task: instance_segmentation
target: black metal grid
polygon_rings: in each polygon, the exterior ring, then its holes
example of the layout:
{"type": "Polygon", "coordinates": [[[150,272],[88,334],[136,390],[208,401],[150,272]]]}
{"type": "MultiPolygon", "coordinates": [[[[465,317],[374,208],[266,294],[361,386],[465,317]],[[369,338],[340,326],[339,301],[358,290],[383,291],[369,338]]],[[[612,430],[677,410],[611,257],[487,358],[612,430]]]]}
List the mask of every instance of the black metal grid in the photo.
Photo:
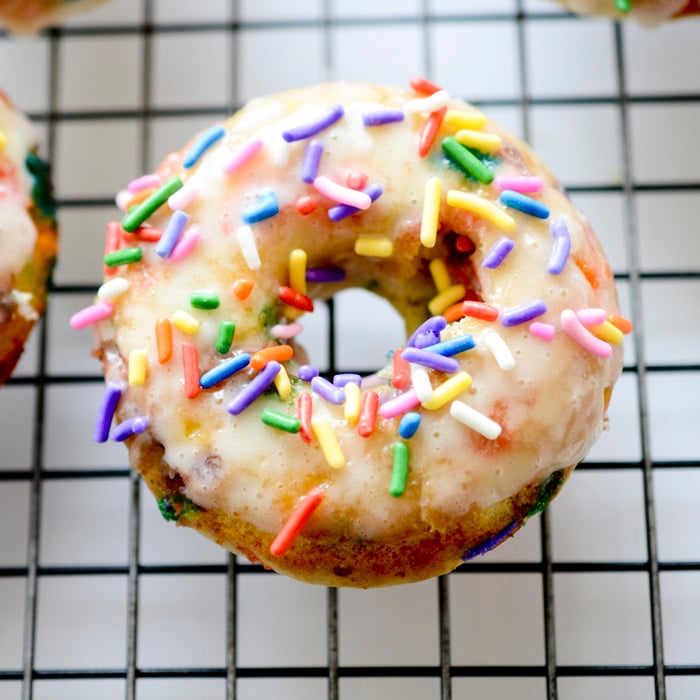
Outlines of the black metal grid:
{"type": "MultiPolygon", "coordinates": [[[[686,271],[640,271],[635,196],[639,192],[700,192],[700,182],[636,184],[633,175],[629,112],[631,104],[700,104],[700,93],[630,96],[628,88],[624,30],[614,25],[615,96],[533,98],[529,89],[525,32],[528,22],[563,18],[554,11],[528,12],[523,0],[518,0],[516,13],[433,15],[429,0],[423,0],[420,16],[388,16],[377,19],[336,17],[331,0],[323,0],[320,19],[281,19],[277,21],[239,22],[237,2],[232,1],[232,21],[197,25],[197,32],[227,32],[231,38],[231,65],[236,67],[239,32],[264,28],[321,27],[326,78],[337,77],[332,64],[331,29],[343,26],[419,24],[424,40],[423,72],[429,77],[433,74],[430,55],[431,28],[441,23],[507,22],[515,25],[519,60],[518,97],[478,101],[483,108],[520,107],[523,134],[528,139],[533,106],[603,104],[616,108],[622,146],[621,185],[585,185],[569,188],[574,193],[620,192],[624,204],[627,270],[615,276],[629,287],[631,314],[635,321],[636,360],[624,368],[634,378],[639,398],[638,415],[641,437],[641,459],[611,462],[586,462],[580,470],[637,470],[643,478],[646,561],[556,561],[552,554],[550,519],[547,511],[540,520],[541,560],[530,562],[486,562],[462,566],[452,576],[533,574],[541,578],[545,663],[530,665],[463,665],[452,663],[453,632],[450,622],[450,586],[445,576],[437,584],[439,663],[433,665],[349,666],[339,656],[339,593],[334,589],[327,590],[326,665],[307,667],[247,667],[238,665],[238,594],[241,577],[267,575],[263,570],[229,556],[226,564],[144,565],[140,558],[140,491],[138,479],[126,467],[45,469],[45,439],[48,416],[47,387],[102,382],[98,374],[52,374],[47,366],[51,307],[39,329],[36,372],[13,378],[8,384],[35,387],[31,468],[0,469],[0,483],[23,482],[30,484],[27,566],[0,566],[0,581],[17,577],[25,581],[22,667],[0,671],[0,697],[11,682],[21,682],[21,700],[32,699],[37,680],[122,679],[127,700],[139,697],[137,679],[224,678],[226,699],[237,697],[240,678],[325,678],[328,700],[341,698],[341,678],[437,678],[441,700],[453,697],[453,679],[480,677],[544,678],[547,699],[562,697],[558,679],[589,677],[643,677],[653,680],[655,699],[666,699],[668,676],[700,676],[700,657],[694,664],[670,664],[665,661],[660,579],[661,572],[700,571],[700,561],[659,561],[653,481],[656,470],[699,468],[700,456],[690,460],[653,460],[650,445],[648,377],[655,373],[700,372],[700,363],[648,364],[645,358],[644,312],[641,289],[642,280],[699,280],[700,267],[691,260],[686,271]],[[566,573],[641,573],[647,578],[652,644],[651,664],[566,665],[558,663],[555,629],[555,577],[566,573]],[[126,578],[126,664],[122,667],[41,669],[35,664],[38,584],[46,577],[92,577],[110,575],[126,578]],[[164,668],[139,666],[137,652],[141,580],[152,575],[222,575],[226,577],[226,618],[225,665],[164,668]],[[39,555],[43,489],[50,480],[128,479],[130,495],[127,566],[42,566],[39,555]]],[[[48,31],[48,111],[30,114],[33,120],[46,128],[46,153],[52,161],[56,155],[56,133],[59,123],[84,120],[138,120],[142,171],[147,171],[154,118],[162,117],[215,116],[239,106],[235,69],[228,97],[219,104],[199,104],[184,108],[155,108],[152,103],[153,39],[158,35],[191,31],[190,24],[155,23],[152,1],[143,0],[143,22],[121,26],[77,25],[48,31]],[[61,43],[71,36],[136,36],[141,45],[140,108],[133,110],[61,110],[58,98],[59,84],[72,76],[60,73],[58,55],[61,43]]],[[[78,208],[111,205],[111,199],[98,197],[60,198],[59,213],[78,208]]],[[[56,283],[52,292],[54,299],[93,292],[93,285],[56,283]]],[[[335,320],[331,301],[329,335],[329,373],[352,368],[335,366],[335,320]]],[[[587,21],[565,16],[571,22],[587,21]]]]}

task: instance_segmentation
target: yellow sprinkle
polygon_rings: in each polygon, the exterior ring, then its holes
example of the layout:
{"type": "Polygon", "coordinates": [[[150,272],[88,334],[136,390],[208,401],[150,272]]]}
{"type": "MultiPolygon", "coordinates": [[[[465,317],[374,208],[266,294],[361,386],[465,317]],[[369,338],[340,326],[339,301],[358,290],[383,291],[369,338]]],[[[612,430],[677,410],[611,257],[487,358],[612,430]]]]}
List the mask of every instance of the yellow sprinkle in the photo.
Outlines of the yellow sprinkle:
{"type": "Polygon", "coordinates": [[[3,149],[6,145],[8,140],[6,134],[2,131],[0,131],[0,150],[3,149]]]}
{"type": "Polygon", "coordinates": [[[464,112],[456,110],[447,110],[444,119],[444,123],[449,125],[458,129],[480,129],[485,126],[488,120],[485,114],[477,111],[468,112],[464,112]]]}
{"type": "Polygon", "coordinates": [[[375,257],[390,257],[393,252],[393,243],[389,238],[371,237],[358,237],[355,242],[355,246],[354,250],[357,255],[375,257]]]}
{"type": "Polygon", "coordinates": [[[457,284],[449,287],[431,299],[427,306],[432,315],[439,315],[449,307],[463,299],[466,293],[465,286],[461,284],[457,284]]]}
{"type": "Polygon", "coordinates": [[[496,151],[501,147],[502,141],[501,137],[495,134],[467,129],[459,130],[455,135],[455,139],[460,143],[465,146],[477,149],[483,152],[491,152],[496,151]]]}
{"type": "Polygon", "coordinates": [[[279,396],[283,400],[287,400],[291,393],[291,383],[284,366],[281,366],[280,370],[274,379],[274,383],[279,396]]]}
{"type": "Polygon", "coordinates": [[[436,241],[439,218],[442,188],[442,183],[438,176],[433,176],[426,181],[424,191],[424,197],[420,237],[422,245],[428,248],[434,247],[436,241]]]}
{"type": "Polygon", "coordinates": [[[199,331],[200,325],[198,321],[187,312],[180,310],[176,310],[173,314],[172,319],[171,319],[174,326],[179,330],[188,335],[194,335],[199,331]]]}
{"type": "Polygon", "coordinates": [[[439,293],[446,291],[452,284],[452,282],[446,265],[442,259],[437,258],[430,261],[429,266],[430,272],[435,286],[439,293]]]}
{"type": "Polygon", "coordinates": [[[301,249],[295,249],[291,251],[289,259],[289,273],[290,287],[300,293],[306,295],[307,293],[306,277],[307,253],[301,249]]]}
{"type": "Polygon", "coordinates": [[[129,353],[128,362],[128,380],[129,386],[142,386],[145,382],[146,376],[147,356],[145,350],[133,350],[129,353]]]}
{"type": "Polygon", "coordinates": [[[504,232],[511,232],[515,230],[516,224],[514,219],[493,202],[475,194],[453,190],[449,190],[447,194],[447,204],[470,212],[485,219],[504,232]]]}
{"type": "Polygon", "coordinates": [[[337,469],[342,468],[345,464],[345,458],[335,435],[327,419],[322,417],[314,417],[311,422],[312,431],[319,443],[325,458],[331,468],[337,469]]]}
{"type": "Polygon", "coordinates": [[[350,382],[344,386],[345,392],[344,417],[352,425],[356,424],[359,418],[361,401],[361,391],[359,385],[353,382],[350,382]]]}
{"type": "Polygon", "coordinates": [[[431,398],[422,404],[424,408],[431,410],[436,410],[442,407],[463,392],[469,389],[472,383],[472,378],[466,371],[460,371],[433,390],[431,398]]]}
{"type": "Polygon", "coordinates": [[[604,341],[612,345],[620,345],[623,341],[623,332],[610,322],[606,320],[601,324],[588,327],[588,330],[594,335],[604,341]]]}

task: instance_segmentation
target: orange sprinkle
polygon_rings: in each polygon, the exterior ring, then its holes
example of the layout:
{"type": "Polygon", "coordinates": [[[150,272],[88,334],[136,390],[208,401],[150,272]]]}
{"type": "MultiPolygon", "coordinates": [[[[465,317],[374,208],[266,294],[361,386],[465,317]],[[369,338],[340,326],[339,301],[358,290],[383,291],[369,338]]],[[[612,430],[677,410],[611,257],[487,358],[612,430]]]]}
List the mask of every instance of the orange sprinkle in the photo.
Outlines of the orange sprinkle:
{"type": "Polygon", "coordinates": [[[325,495],[324,490],[320,487],[314,487],[302,498],[292,512],[289,518],[275,538],[270,546],[269,550],[272,555],[277,557],[282,556],[287,552],[303,527],[308,521],[321,503],[325,495]]]}
{"type": "Polygon", "coordinates": [[[419,135],[418,149],[419,157],[423,158],[428,154],[433,145],[442,123],[447,110],[447,105],[431,113],[421,128],[419,135]]]}
{"type": "Polygon", "coordinates": [[[278,295],[279,300],[288,305],[300,310],[305,311],[312,312],[314,308],[313,300],[309,297],[296,291],[290,287],[284,286],[279,288],[278,295]]]}
{"type": "Polygon", "coordinates": [[[172,340],[172,326],[168,318],[161,318],[156,321],[156,340],[158,361],[161,365],[167,363],[171,358],[173,349],[172,340]]]}
{"type": "Polygon", "coordinates": [[[620,330],[624,334],[629,334],[633,331],[634,327],[632,321],[626,318],[616,314],[610,314],[607,318],[607,320],[620,330]]]}
{"type": "MultiPolygon", "coordinates": [[[[104,252],[105,256],[118,250],[119,250],[121,238],[120,235],[121,227],[118,222],[111,222],[107,224],[106,233],[104,252]]],[[[118,267],[110,267],[105,264],[104,267],[104,274],[110,276],[114,275],[118,272],[118,267]]]]}
{"type": "Polygon", "coordinates": [[[306,391],[305,393],[300,394],[297,400],[297,417],[300,422],[300,434],[303,440],[308,443],[311,443],[313,434],[311,424],[313,401],[312,395],[306,391]]]}
{"type": "Polygon", "coordinates": [[[363,437],[369,437],[374,430],[379,404],[379,397],[376,391],[368,390],[362,395],[359,420],[357,427],[358,434],[363,437]]]}
{"type": "Polygon", "coordinates": [[[317,202],[315,198],[309,195],[305,195],[298,198],[296,202],[296,206],[297,210],[300,214],[305,216],[311,214],[317,207],[317,202]]]}
{"type": "Polygon", "coordinates": [[[275,361],[282,363],[291,359],[294,353],[293,347],[289,345],[276,345],[261,349],[252,355],[250,361],[250,366],[256,370],[261,370],[271,361],[275,361]]]}
{"type": "Polygon", "coordinates": [[[196,398],[200,390],[198,360],[198,351],[196,345],[189,343],[182,343],[182,354],[185,396],[190,399],[196,398]]]}
{"type": "Polygon", "coordinates": [[[134,194],[132,198],[126,203],[125,208],[127,212],[132,208],[137,205],[146,200],[149,196],[155,192],[159,188],[153,187],[140,190],[140,191],[134,194]]]}
{"type": "Polygon", "coordinates": [[[475,301],[464,301],[462,304],[463,315],[487,321],[493,321],[497,320],[499,313],[498,309],[486,303],[475,301]]]}
{"type": "Polygon", "coordinates": [[[409,82],[410,87],[415,91],[426,95],[430,95],[443,89],[434,83],[422,77],[414,77],[409,82]]]}
{"type": "Polygon", "coordinates": [[[401,390],[406,389],[410,383],[410,365],[402,356],[402,352],[403,348],[399,348],[392,354],[392,376],[391,383],[394,388],[401,390]]]}
{"type": "Polygon", "coordinates": [[[242,301],[248,298],[254,287],[254,282],[248,279],[238,279],[233,285],[233,293],[238,299],[242,301]]]}
{"type": "Polygon", "coordinates": [[[445,310],[442,315],[446,320],[449,323],[459,320],[465,316],[463,309],[464,302],[459,302],[452,305],[445,310]]]}
{"type": "Polygon", "coordinates": [[[351,171],[347,173],[346,180],[346,185],[352,189],[358,190],[362,190],[367,184],[369,178],[367,174],[361,172],[355,171],[351,171]]]}
{"type": "Polygon", "coordinates": [[[127,242],[128,245],[132,245],[135,238],[145,242],[155,242],[159,241],[162,235],[162,230],[153,227],[145,226],[140,226],[132,233],[120,228],[120,233],[123,241],[127,242]]]}

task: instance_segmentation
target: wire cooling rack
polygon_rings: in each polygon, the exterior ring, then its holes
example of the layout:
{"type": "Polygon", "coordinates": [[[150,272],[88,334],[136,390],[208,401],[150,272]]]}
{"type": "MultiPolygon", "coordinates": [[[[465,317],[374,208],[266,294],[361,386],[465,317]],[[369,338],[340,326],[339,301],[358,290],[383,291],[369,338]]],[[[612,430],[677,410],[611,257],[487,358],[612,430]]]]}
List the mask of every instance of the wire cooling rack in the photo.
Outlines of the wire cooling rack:
{"type": "MultiPolygon", "coordinates": [[[[700,74],[696,69],[700,22],[690,19],[645,32],[634,25],[571,17],[544,0],[245,1],[116,0],[32,39],[0,36],[0,83],[34,121],[54,171],[62,230],[62,249],[46,318],[33,336],[15,376],[0,392],[0,695],[3,700],[206,698],[364,699],[695,699],[700,698],[700,445],[697,423],[700,412],[700,239],[696,231],[700,197],[700,74]],[[426,75],[479,106],[534,144],[593,222],[611,258],[625,312],[637,322],[605,435],[549,510],[503,547],[439,580],[381,591],[330,590],[295,583],[234,558],[197,535],[161,522],[154,501],[129,472],[122,447],[91,444],[91,425],[103,386],[87,335],[67,330],[70,314],[90,302],[99,279],[104,223],[114,217],[113,194],[135,175],[153,168],[165,154],[254,95],[337,77],[403,84],[414,74],[426,75]]],[[[401,322],[386,305],[360,291],[344,292],[306,324],[303,339],[315,363],[331,372],[372,369],[382,364],[382,353],[402,340],[401,322]],[[354,328],[376,317],[376,346],[359,346],[354,328]]]]}

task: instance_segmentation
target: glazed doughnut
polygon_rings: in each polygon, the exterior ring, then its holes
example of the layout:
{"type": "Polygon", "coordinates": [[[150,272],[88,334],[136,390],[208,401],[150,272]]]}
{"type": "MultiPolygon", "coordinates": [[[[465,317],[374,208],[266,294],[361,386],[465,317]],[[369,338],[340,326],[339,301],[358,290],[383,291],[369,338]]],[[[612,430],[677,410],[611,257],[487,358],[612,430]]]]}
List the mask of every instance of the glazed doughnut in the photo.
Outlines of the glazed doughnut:
{"type": "Polygon", "coordinates": [[[27,119],[14,108],[6,96],[0,93],[0,385],[9,377],[20,357],[26,340],[45,307],[46,283],[53,265],[56,251],[56,232],[55,211],[46,166],[37,155],[33,131],[27,119]]]}
{"type": "Polygon", "coordinates": [[[632,15],[641,25],[653,26],[670,19],[693,15],[700,13],[700,3],[696,0],[558,0],[572,12],[589,15],[603,15],[621,18],[632,15]]]}
{"type": "Polygon", "coordinates": [[[48,27],[58,24],[68,16],[92,8],[106,0],[1,0],[0,5],[0,22],[13,32],[25,34],[37,32],[48,27]]]}
{"type": "Polygon", "coordinates": [[[225,547],[273,569],[309,582],[365,587],[415,581],[443,573],[507,538],[548,502],[603,429],[608,399],[622,364],[622,329],[611,270],[591,229],[531,150],[474,108],[418,78],[411,90],[350,83],[325,84],[252,101],[226,122],[198,135],[184,150],[167,158],[157,172],[136,178],[117,198],[129,213],[108,227],[107,277],[96,302],[73,317],[76,329],[93,324],[107,384],[95,425],[96,440],[127,440],[131,462],[154,492],[164,517],[197,529],[225,547]],[[376,375],[322,377],[293,339],[315,304],[347,286],[366,288],[390,301],[406,321],[408,340],[376,375]]]}

